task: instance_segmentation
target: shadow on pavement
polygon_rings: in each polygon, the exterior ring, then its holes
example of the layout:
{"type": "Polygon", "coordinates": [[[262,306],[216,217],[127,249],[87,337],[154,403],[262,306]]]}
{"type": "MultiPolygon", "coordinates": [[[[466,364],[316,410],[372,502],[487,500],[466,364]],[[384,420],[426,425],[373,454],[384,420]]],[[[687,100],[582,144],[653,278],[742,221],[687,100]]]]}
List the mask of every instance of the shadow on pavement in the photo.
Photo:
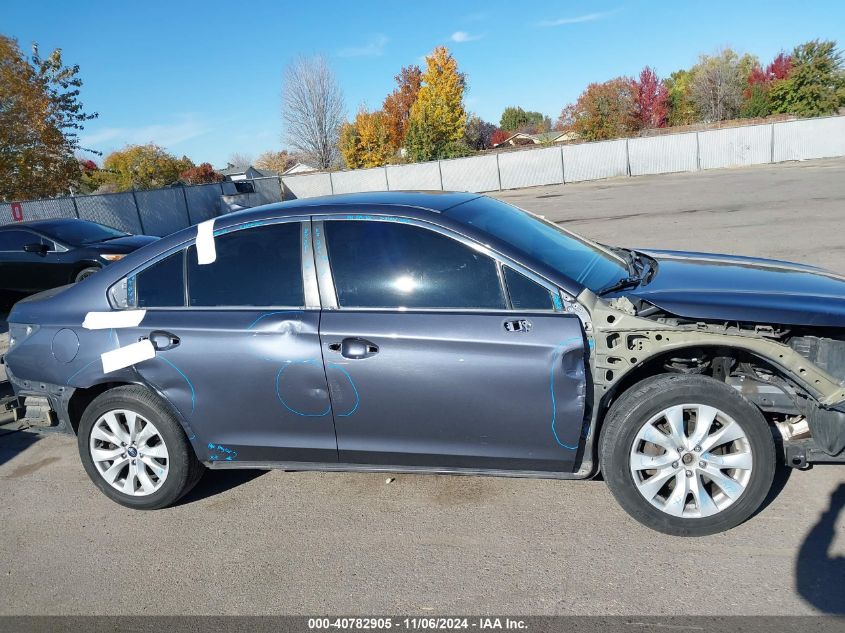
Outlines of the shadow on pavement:
{"type": "Polygon", "coordinates": [[[795,569],[797,590],[803,599],[820,611],[832,614],[845,614],[845,556],[829,556],[829,550],[836,535],[835,523],[845,504],[845,482],[831,494],[830,505],[807,535],[798,553],[795,569]]]}
{"type": "Polygon", "coordinates": [[[245,484],[268,472],[263,470],[247,470],[235,469],[233,470],[206,470],[202,478],[193,490],[180,500],[175,506],[193,503],[217,495],[245,484]]]}
{"type": "Polygon", "coordinates": [[[42,438],[39,434],[18,429],[11,425],[0,426],[0,465],[1,465],[23,452],[42,438]]]}

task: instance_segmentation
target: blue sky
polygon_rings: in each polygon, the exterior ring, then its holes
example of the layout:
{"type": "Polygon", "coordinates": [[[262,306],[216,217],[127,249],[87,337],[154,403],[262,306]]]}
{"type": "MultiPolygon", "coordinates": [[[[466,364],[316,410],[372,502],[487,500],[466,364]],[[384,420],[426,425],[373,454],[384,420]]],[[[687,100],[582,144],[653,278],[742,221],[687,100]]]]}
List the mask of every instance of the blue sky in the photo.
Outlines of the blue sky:
{"type": "Polygon", "coordinates": [[[834,39],[845,47],[845,3],[840,1],[658,2],[611,0],[556,2],[470,1],[384,2],[368,1],[206,2],[67,2],[63,1],[21,2],[3,1],[0,32],[17,38],[24,48],[36,40],[43,50],[61,47],[67,63],[80,64],[85,108],[101,115],[82,133],[87,144],[106,153],[130,143],[156,142],[173,152],[222,167],[233,151],[254,156],[265,150],[284,148],[280,110],[281,77],[285,65],[296,55],[322,53],[329,59],[343,88],[350,117],[362,103],[376,109],[393,85],[393,77],[402,66],[416,63],[437,44],[449,46],[469,80],[466,108],[495,123],[506,105],[517,105],[555,117],[589,82],[635,74],[648,63],[662,76],[693,64],[699,54],[727,46],[757,55],[765,63],[780,51],[812,38],[834,39]]]}

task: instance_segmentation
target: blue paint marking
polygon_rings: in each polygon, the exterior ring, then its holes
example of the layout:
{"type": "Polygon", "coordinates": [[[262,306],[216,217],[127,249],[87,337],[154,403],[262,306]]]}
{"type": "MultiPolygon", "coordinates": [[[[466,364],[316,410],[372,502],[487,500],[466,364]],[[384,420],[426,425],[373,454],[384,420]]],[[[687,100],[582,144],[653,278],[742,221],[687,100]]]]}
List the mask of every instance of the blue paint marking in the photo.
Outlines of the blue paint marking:
{"type": "Polygon", "coordinates": [[[342,366],[336,363],[328,363],[328,366],[335,367],[341,370],[344,374],[352,387],[355,394],[355,403],[351,410],[345,413],[339,413],[337,417],[348,417],[353,415],[358,409],[360,402],[360,398],[359,393],[348,371],[342,366]]]}
{"type": "Polygon", "coordinates": [[[411,221],[407,218],[395,216],[368,215],[366,214],[348,214],[345,219],[352,220],[375,220],[396,222],[405,223],[411,221]]]}
{"type": "Polygon", "coordinates": [[[270,316],[282,314],[298,314],[302,313],[302,310],[287,310],[285,311],[281,311],[266,313],[260,316],[253,321],[247,328],[247,330],[251,329],[259,322],[263,319],[270,316]]]}
{"type": "Polygon", "coordinates": [[[179,373],[188,385],[191,391],[191,401],[192,405],[191,409],[191,413],[193,413],[195,408],[195,389],[192,383],[188,377],[174,364],[169,360],[160,355],[156,357],[168,364],[179,373]]]}
{"type": "Polygon", "coordinates": [[[73,378],[92,365],[101,359],[97,358],[88,363],[78,370],[69,376],[66,380],[66,384],[69,385],[73,378]]]}
{"type": "Polygon", "coordinates": [[[280,369],[276,376],[275,385],[277,398],[286,409],[297,415],[305,417],[322,417],[330,413],[331,409],[331,404],[329,404],[325,411],[318,413],[306,413],[297,410],[288,405],[282,396],[280,390],[280,381],[285,370],[292,365],[299,364],[316,364],[319,362],[315,359],[305,359],[307,360],[293,361],[289,361],[284,365],[280,369]]]}
{"type": "MultiPolygon", "coordinates": [[[[69,385],[72,379],[89,367],[101,359],[96,357],[95,359],[86,364],[82,367],[70,375],[66,380],[65,384],[69,385]]],[[[108,341],[114,341],[115,349],[119,348],[119,343],[116,332],[114,328],[110,328],[108,335],[108,341]]]]}
{"type": "MultiPolygon", "coordinates": [[[[558,353],[563,347],[575,342],[580,342],[583,340],[578,337],[573,337],[562,342],[556,347],[553,353],[553,359],[550,374],[550,390],[552,406],[552,417],[551,426],[553,435],[558,445],[569,450],[576,450],[579,445],[569,445],[565,444],[560,440],[556,431],[556,402],[554,388],[554,381],[555,369],[557,365],[558,353]]],[[[562,353],[560,357],[562,358],[562,353]]]]}
{"type": "Polygon", "coordinates": [[[559,295],[557,294],[553,294],[552,297],[553,297],[554,309],[557,311],[561,311],[563,310],[563,306],[562,301],[559,295]]]}
{"type": "Polygon", "coordinates": [[[232,449],[219,444],[209,443],[208,448],[212,453],[209,457],[209,461],[218,461],[221,457],[218,453],[222,454],[222,458],[226,461],[234,461],[238,454],[237,452],[232,449]]]}

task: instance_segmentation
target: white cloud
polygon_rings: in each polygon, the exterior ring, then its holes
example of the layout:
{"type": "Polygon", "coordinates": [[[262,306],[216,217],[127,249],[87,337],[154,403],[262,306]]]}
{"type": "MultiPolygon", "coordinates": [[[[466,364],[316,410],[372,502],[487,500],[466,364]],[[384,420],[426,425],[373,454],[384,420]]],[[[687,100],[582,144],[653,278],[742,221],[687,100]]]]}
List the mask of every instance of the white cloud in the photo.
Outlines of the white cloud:
{"type": "Polygon", "coordinates": [[[618,12],[618,9],[613,11],[599,12],[587,14],[571,17],[567,17],[549,20],[544,20],[538,23],[537,26],[544,27],[551,27],[596,21],[604,19],[618,12]]]}
{"type": "Polygon", "coordinates": [[[480,35],[472,35],[465,31],[456,31],[450,36],[450,40],[457,43],[461,43],[479,40],[484,36],[480,35]]]}
{"type": "Polygon", "coordinates": [[[362,45],[344,48],[337,52],[337,56],[347,58],[352,57],[375,56],[379,56],[383,54],[385,46],[389,42],[389,38],[383,34],[378,34],[368,42],[362,45]]]}
{"type": "Polygon", "coordinates": [[[213,127],[193,114],[185,114],[180,116],[178,121],[167,123],[157,123],[134,127],[108,127],[82,134],[80,138],[80,145],[94,149],[104,149],[131,144],[143,144],[151,142],[164,147],[168,148],[210,132],[213,127]]]}

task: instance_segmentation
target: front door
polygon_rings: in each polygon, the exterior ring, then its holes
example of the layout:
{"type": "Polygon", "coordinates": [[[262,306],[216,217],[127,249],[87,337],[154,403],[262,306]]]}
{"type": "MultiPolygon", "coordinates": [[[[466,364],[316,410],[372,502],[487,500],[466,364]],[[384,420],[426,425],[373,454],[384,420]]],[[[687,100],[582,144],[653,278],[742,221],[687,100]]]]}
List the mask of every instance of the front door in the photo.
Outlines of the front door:
{"type": "Polygon", "coordinates": [[[584,338],[578,318],[555,310],[554,288],[495,260],[490,254],[434,227],[393,219],[324,220],[322,225],[328,260],[320,260],[321,244],[317,243],[318,267],[330,266],[338,309],[324,310],[319,332],[332,396],[340,462],[405,466],[572,471],[577,454],[584,412],[584,338]]]}
{"type": "Polygon", "coordinates": [[[304,461],[333,462],[337,460],[336,441],[318,334],[320,314],[317,298],[306,300],[302,264],[305,253],[306,277],[314,270],[307,222],[287,221],[218,232],[215,237],[216,261],[200,266],[194,245],[176,252],[129,278],[130,304],[148,311],[138,328],[116,330],[122,346],[148,336],[157,349],[155,358],[136,366],[143,378],[166,396],[188,422],[200,460],[211,461],[304,461]]]}

